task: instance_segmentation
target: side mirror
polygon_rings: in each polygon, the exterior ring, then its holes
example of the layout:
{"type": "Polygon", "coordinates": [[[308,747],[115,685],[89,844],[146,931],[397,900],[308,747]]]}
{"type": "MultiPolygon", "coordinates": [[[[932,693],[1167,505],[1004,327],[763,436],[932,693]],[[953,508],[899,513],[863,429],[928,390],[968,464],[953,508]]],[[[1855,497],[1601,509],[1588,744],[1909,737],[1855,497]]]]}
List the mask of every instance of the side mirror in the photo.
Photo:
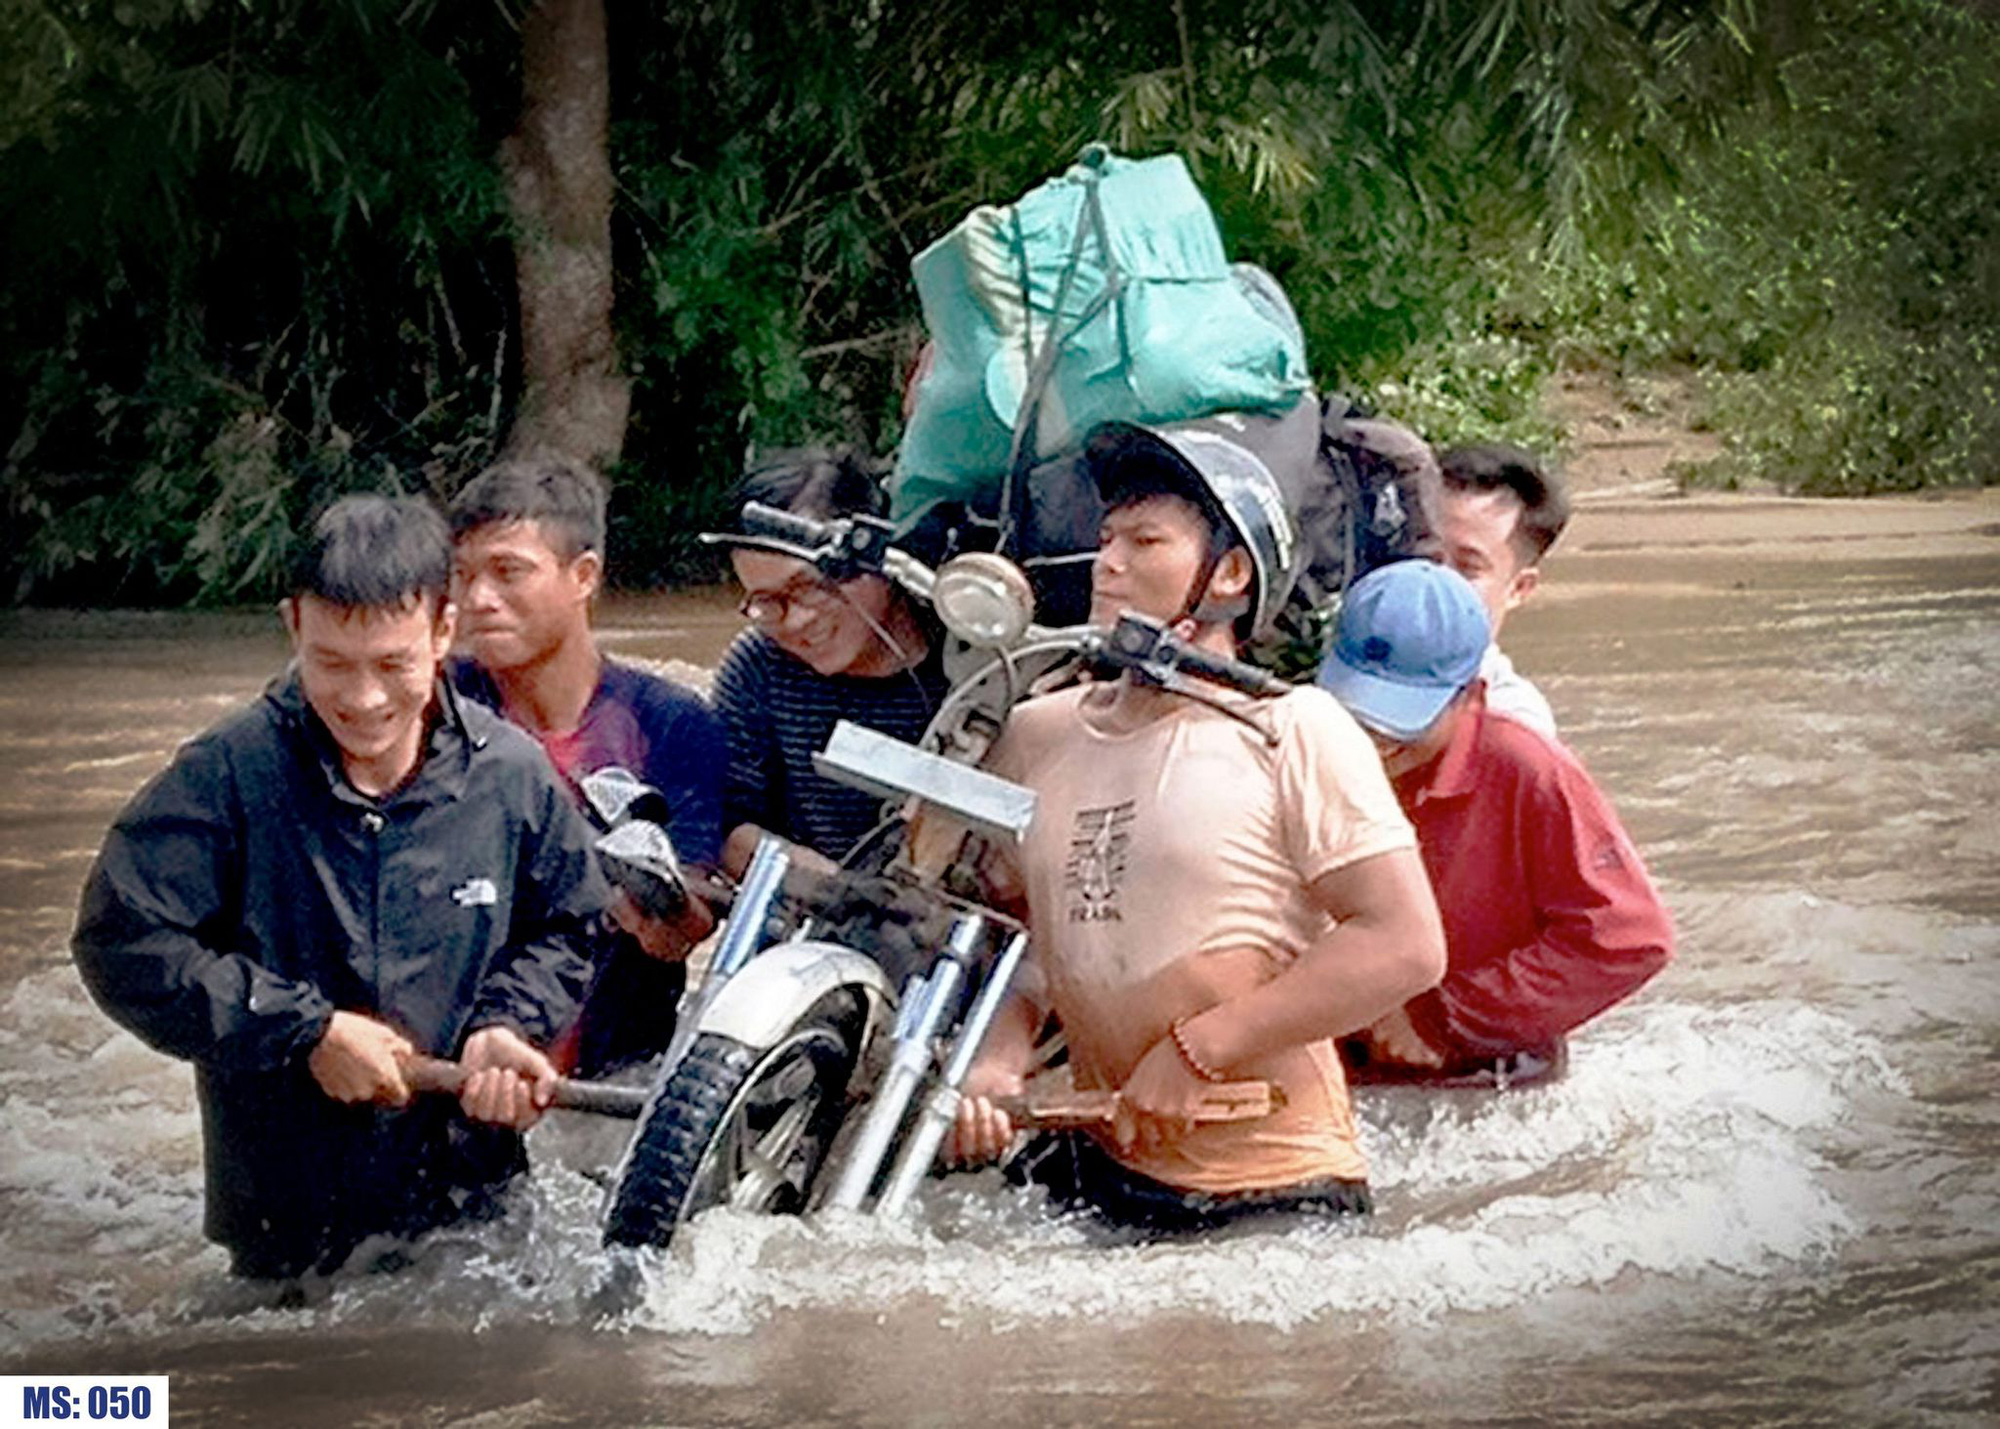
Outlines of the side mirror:
{"type": "Polygon", "coordinates": [[[667,920],[679,918],[688,907],[689,891],[670,837],[659,825],[639,819],[622,823],[598,839],[594,845],[607,877],[632,898],[642,912],[653,918],[667,920]]]}
{"type": "Polygon", "coordinates": [[[606,876],[652,918],[673,919],[688,907],[688,885],[665,825],[669,811],[664,796],[629,771],[613,766],[585,775],[580,785],[591,815],[605,831],[593,844],[606,876]]]}

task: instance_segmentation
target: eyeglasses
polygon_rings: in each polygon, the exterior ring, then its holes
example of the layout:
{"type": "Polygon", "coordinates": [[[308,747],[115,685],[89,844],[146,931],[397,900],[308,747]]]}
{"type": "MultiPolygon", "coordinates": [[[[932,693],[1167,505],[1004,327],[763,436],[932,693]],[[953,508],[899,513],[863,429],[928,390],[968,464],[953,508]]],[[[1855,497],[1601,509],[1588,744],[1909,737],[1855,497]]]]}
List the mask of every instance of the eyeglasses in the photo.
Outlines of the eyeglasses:
{"type": "Polygon", "coordinates": [[[835,611],[847,598],[837,583],[823,578],[815,581],[793,584],[776,591],[751,592],[738,606],[738,614],[762,628],[775,629],[785,624],[794,608],[810,620],[819,619],[835,611]]]}

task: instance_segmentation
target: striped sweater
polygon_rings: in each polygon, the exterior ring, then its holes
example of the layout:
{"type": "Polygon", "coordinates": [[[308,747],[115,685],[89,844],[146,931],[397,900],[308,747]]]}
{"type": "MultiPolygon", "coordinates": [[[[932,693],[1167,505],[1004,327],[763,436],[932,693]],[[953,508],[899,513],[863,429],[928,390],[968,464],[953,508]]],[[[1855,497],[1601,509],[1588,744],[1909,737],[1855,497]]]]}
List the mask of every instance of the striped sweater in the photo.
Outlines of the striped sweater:
{"type": "Polygon", "coordinates": [[[812,756],[824,747],[837,721],[844,719],[908,742],[916,742],[949,690],[936,646],[920,665],[888,677],[824,676],[782,651],[768,635],[751,629],[738,637],[723,657],[713,688],[713,699],[726,731],[730,759],[722,809],[724,831],[750,822],[838,860],[883,817],[880,799],[824,778],[814,770],[812,756]]]}

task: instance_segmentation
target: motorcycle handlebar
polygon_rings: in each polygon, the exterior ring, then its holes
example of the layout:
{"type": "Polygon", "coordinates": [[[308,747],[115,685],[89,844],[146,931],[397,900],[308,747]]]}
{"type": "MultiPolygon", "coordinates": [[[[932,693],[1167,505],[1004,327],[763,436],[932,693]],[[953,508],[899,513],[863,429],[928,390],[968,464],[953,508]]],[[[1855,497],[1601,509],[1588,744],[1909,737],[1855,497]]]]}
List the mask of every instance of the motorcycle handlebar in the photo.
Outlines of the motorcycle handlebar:
{"type": "MultiPolygon", "coordinates": [[[[741,519],[745,533],[775,539],[809,549],[813,561],[823,569],[868,570],[890,575],[921,598],[930,599],[935,573],[889,543],[894,529],[884,522],[851,518],[822,521],[752,501],[742,508],[741,519]]],[[[1163,622],[1128,612],[1096,641],[1095,655],[1113,665],[1164,678],[1183,673],[1257,697],[1280,695],[1291,687],[1283,680],[1243,661],[1190,645],[1175,637],[1163,622]]],[[[1030,639],[1052,634],[1031,626],[1030,639]]]]}
{"type": "Polygon", "coordinates": [[[936,573],[894,544],[898,534],[892,523],[872,516],[852,516],[823,521],[751,501],[742,508],[741,523],[745,535],[779,541],[801,549],[801,554],[827,576],[841,580],[864,574],[880,574],[898,583],[923,602],[931,601],[936,573]]]}
{"type": "Polygon", "coordinates": [[[1125,611],[1105,637],[1098,655],[1113,665],[1153,675],[1184,673],[1258,697],[1276,696],[1291,688],[1284,680],[1248,663],[1186,643],[1173,635],[1165,623],[1125,611]]]}
{"type": "Polygon", "coordinates": [[[1177,661],[1178,668],[1254,696],[1274,696],[1286,692],[1290,687],[1285,681],[1267,671],[1230,657],[1222,656],[1194,647],[1184,647],[1177,661]]]}
{"type": "Polygon", "coordinates": [[[772,538],[812,548],[836,544],[846,522],[824,522],[756,502],[749,502],[741,510],[741,521],[746,534],[772,538]]]}

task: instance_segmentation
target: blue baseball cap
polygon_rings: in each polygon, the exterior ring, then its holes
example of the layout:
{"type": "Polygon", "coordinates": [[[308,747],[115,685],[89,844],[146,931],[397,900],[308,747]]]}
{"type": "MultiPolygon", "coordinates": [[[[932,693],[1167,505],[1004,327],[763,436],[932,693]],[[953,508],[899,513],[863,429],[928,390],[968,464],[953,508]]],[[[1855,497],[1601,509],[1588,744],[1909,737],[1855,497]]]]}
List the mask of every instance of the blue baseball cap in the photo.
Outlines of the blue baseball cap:
{"type": "Polygon", "coordinates": [[[1318,684],[1332,693],[1361,724],[1399,741],[1415,740],[1436,722],[1452,699],[1476,677],[1491,637],[1487,611],[1473,586],[1449,567],[1415,558],[1377,568],[1351,586],[1343,601],[1333,646],[1318,675],[1318,684]]]}

